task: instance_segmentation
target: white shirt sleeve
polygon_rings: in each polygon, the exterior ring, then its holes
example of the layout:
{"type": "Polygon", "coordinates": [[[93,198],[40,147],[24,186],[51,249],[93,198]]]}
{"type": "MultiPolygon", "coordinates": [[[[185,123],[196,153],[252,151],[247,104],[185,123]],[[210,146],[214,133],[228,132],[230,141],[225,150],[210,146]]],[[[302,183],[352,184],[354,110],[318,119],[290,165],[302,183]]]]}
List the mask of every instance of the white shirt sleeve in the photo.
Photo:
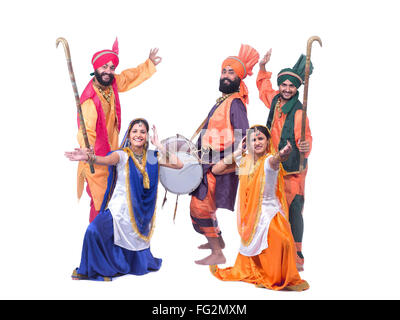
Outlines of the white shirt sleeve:
{"type": "Polygon", "coordinates": [[[279,165],[277,170],[276,168],[276,170],[271,167],[269,161],[270,158],[274,156],[272,155],[270,155],[270,157],[269,155],[265,161],[265,165],[264,166],[266,174],[268,172],[266,171],[271,171],[275,172],[279,170],[279,165]]]}
{"type": "Polygon", "coordinates": [[[119,156],[119,162],[117,163],[117,167],[119,168],[123,168],[125,165],[128,159],[128,157],[127,153],[122,150],[117,150],[114,152],[117,152],[119,156]]]}

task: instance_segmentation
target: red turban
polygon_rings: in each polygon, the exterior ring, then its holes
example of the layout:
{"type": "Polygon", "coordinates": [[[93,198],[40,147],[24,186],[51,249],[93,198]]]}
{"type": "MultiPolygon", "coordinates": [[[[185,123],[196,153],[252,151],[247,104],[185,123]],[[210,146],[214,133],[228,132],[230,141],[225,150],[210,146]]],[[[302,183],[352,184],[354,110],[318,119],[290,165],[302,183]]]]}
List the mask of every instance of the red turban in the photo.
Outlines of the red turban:
{"type": "Polygon", "coordinates": [[[113,45],[112,50],[103,50],[98,52],[94,54],[92,60],[92,64],[95,70],[102,66],[110,61],[112,61],[115,67],[117,67],[119,63],[119,59],[118,55],[119,51],[118,46],[118,42],[117,37],[113,45]]]}
{"type": "MultiPolygon", "coordinates": [[[[255,49],[248,45],[243,45],[242,43],[238,56],[231,56],[224,60],[222,64],[222,68],[223,70],[226,66],[230,66],[235,72],[240,79],[243,80],[247,75],[251,76],[253,74],[252,70],[254,66],[259,60],[259,53],[255,49]]],[[[240,94],[244,103],[248,104],[248,91],[246,86],[243,81],[242,81],[240,87],[240,94]]]]}

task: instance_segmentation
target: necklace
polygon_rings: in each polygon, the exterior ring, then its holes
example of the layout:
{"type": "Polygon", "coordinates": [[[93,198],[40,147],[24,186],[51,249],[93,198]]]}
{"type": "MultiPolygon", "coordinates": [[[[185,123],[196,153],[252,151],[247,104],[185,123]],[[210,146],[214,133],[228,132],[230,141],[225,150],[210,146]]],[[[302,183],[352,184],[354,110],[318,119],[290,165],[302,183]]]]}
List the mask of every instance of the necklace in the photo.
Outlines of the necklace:
{"type": "Polygon", "coordinates": [[[228,94],[217,99],[216,101],[219,105],[220,104],[230,96],[234,93],[229,93],[231,94],[228,94]]]}
{"type": "MultiPolygon", "coordinates": [[[[150,187],[150,182],[149,177],[146,171],[146,163],[147,159],[145,150],[141,156],[142,158],[141,162],[140,163],[136,156],[140,156],[141,155],[137,155],[128,147],[127,147],[123,149],[129,156],[132,160],[137,169],[139,170],[143,177],[143,185],[145,189],[149,189],[150,187]]],[[[126,165],[126,169],[128,173],[129,171],[129,161],[127,161],[126,165]]]]}
{"type": "Polygon", "coordinates": [[[281,118],[282,114],[281,99],[279,98],[276,105],[276,108],[278,112],[278,117],[281,118]]]}
{"type": "Polygon", "coordinates": [[[106,100],[109,104],[111,99],[112,93],[112,91],[110,87],[106,88],[108,89],[108,93],[105,93],[105,91],[99,87],[98,88],[99,92],[100,92],[105,100],[106,100]]]}
{"type": "Polygon", "coordinates": [[[141,163],[142,163],[143,157],[143,153],[141,154],[137,154],[133,152],[132,152],[135,158],[141,163]]]}
{"type": "Polygon", "coordinates": [[[93,79],[93,82],[96,87],[105,100],[110,104],[111,98],[113,92],[110,86],[109,86],[105,89],[109,92],[107,94],[93,79]]]}

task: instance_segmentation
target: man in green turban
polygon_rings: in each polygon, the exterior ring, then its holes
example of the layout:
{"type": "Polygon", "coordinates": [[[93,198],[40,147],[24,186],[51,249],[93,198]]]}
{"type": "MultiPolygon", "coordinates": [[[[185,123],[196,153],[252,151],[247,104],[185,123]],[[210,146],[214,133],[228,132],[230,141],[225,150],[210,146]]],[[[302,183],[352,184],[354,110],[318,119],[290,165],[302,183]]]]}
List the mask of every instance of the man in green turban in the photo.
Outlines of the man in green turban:
{"type": "MultiPolygon", "coordinates": [[[[311,150],[312,142],[312,137],[307,117],[306,121],[305,141],[301,141],[302,113],[302,105],[298,98],[299,94],[298,89],[304,81],[306,56],[301,55],[296,64],[291,68],[282,69],[279,73],[277,79],[279,90],[274,90],[270,81],[272,73],[265,70],[265,66],[270,60],[272,50],[270,49],[259,63],[260,69],[257,79],[257,86],[259,90],[259,97],[270,110],[267,122],[267,126],[271,132],[271,139],[273,146],[277,151],[284,147],[289,139],[293,149],[289,157],[282,165],[286,172],[284,177],[286,198],[289,210],[289,220],[296,246],[297,252],[296,263],[299,271],[304,270],[304,257],[302,251],[302,242],[304,226],[303,215],[304,197],[305,181],[307,170],[307,160],[311,150]],[[300,153],[304,153],[304,170],[300,172],[300,153]]],[[[311,63],[310,68],[311,75],[313,68],[311,63]]]]}

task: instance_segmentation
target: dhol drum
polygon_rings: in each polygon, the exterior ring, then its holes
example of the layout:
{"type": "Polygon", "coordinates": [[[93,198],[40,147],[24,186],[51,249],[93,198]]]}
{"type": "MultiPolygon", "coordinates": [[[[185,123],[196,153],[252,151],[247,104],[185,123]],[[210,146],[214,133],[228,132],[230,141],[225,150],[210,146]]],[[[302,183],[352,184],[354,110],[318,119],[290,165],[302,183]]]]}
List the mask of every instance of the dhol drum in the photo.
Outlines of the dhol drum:
{"type": "Polygon", "coordinates": [[[160,181],[166,190],[177,195],[188,194],[194,191],[199,185],[203,177],[203,170],[197,155],[197,150],[194,144],[183,136],[178,134],[176,136],[170,137],[162,141],[161,142],[169,153],[175,153],[183,163],[184,167],[179,170],[160,166],[160,181]]]}

